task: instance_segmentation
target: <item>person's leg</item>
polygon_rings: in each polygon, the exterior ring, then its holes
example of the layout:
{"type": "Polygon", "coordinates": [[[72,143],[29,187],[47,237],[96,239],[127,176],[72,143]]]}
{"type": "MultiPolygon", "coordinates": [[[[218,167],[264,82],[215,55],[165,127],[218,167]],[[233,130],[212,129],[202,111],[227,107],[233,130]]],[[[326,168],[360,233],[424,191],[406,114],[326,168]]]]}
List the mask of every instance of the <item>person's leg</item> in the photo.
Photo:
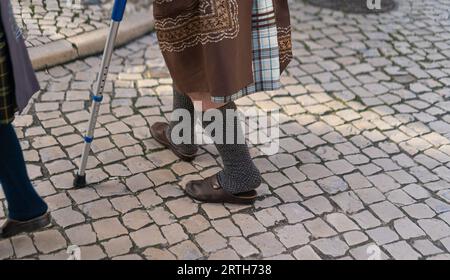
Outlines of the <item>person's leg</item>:
{"type": "MultiPolygon", "coordinates": [[[[229,193],[234,194],[244,193],[256,189],[262,182],[261,174],[255,165],[251,157],[240,122],[238,120],[230,121],[236,114],[237,108],[234,102],[230,102],[218,109],[223,117],[223,131],[221,131],[223,139],[222,143],[215,142],[215,145],[223,161],[224,169],[217,174],[217,180],[222,188],[229,193]],[[229,138],[231,134],[233,137],[229,138]]],[[[203,126],[206,127],[212,122],[204,121],[203,126]]]]}
{"type": "Polygon", "coordinates": [[[186,161],[192,161],[195,157],[199,148],[195,143],[195,130],[194,126],[195,122],[195,113],[194,105],[190,98],[174,89],[173,98],[173,108],[171,120],[169,123],[163,122],[156,122],[150,127],[150,131],[154,139],[177,155],[180,158],[186,161]],[[181,115],[184,118],[176,118],[181,115]]]}
{"type": "Polygon", "coordinates": [[[218,109],[226,105],[228,103],[221,103],[213,102],[209,93],[201,92],[192,92],[188,94],[189,98],[193,101],[190,102],[201,102],[201,111],[205,112],[206,111],[212,109],[218,109]]]}
{"type": "Polygon", "coordinates": [[[32,185],[28,176],[20,144],[13,127],[10,123],[9,125],[0,125],[0,182],[3,188],[8,205],[8,215],[9,219],[20,221],[25,221],[33,219],[46,213],[48,209],[47,205],[39,196],[32,185]]]}
{"type": "Polygon", "coordinates": [[[197,145],[195,143],[195,120],[194,116],[195,114],[195,110],[193,102],[190,97],[174,89],[173,94],[173,109],[172,114],[178,110],[183,110],[180,114],[190,119],[186,120],[182,118],[174,118],[173,115],[169,124],[169,127],[166,131],[166,135],[172,143],[176,143],[175,146],[186,154],[195,154],[198,149],[197,145]],[[173,137],[179,137],[184,140],[187,140],[180,143],[179,139],[173,139],[173,137]],[[172,134],[173,130],[175,132],[172,134]],[[185,124],[189,126],[183,125],[185,124]]]}

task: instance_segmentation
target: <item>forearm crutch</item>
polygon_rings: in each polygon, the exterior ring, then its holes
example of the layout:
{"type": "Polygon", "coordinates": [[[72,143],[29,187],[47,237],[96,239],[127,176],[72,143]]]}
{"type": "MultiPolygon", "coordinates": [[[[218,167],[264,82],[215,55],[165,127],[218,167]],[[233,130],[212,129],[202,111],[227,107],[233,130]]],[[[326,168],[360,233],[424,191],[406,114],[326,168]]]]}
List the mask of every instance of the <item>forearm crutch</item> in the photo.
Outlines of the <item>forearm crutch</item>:
{"type": "Polygon", "coordinates": [[[84,147],[82,153],[79,170],[74,179],[74,187],[79,188],[86,186],[86,168],[89,154],[91,149],[91,145],[94,139],[94,133],[101,102],[103,98],[103,92],[105,85],[113,52],[116,39],[121,21],[122,21],[127,1],[128,0],[115,0],[112,15],[110,29],[103,55],[101,66],[101,71],[98,77],[94,94],[92,98],[91,114],[90,118],[84,139],[84,147]]]}

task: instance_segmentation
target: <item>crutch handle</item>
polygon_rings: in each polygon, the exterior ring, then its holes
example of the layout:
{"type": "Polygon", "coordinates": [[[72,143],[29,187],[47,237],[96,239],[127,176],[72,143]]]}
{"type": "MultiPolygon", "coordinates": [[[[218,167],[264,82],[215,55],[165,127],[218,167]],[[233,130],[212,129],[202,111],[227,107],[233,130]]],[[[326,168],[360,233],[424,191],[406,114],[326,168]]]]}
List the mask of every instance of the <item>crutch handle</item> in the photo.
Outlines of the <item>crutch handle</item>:
{"type": "Polygon", "coordinates": [[[112,14],[112,20],[118,22],[122,21],[126,6],[127,2],[127,0],[115,0],[115,1],[112,14]]]}

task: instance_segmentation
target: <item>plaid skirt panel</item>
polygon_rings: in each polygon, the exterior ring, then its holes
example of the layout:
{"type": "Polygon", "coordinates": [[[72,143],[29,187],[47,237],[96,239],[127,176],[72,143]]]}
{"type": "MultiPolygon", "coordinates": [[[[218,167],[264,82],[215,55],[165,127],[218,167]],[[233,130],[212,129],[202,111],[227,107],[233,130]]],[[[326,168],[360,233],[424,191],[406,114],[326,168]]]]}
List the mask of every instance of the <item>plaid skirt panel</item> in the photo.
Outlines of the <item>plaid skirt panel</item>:
{"type": "Polygon", "coordinates": [[[273,2],[275,0],[253,0],[252,19],[252,37],[253,59],[253,77],[254,83],[244,88],[238,92],[232,95],[224,97],[211,97],[212,101],[216,103],[225,103],[233,101],[245,96],[258,92],[265,91],[271,91],[280,89],[280,52],[278,38],[278,33],[275,12],[273,2]]]}
{"type": "Polygon", "coordinates": [[[17,110],[17,107],[14,93],[13,86],[9,57],[8,49],[5,35],[3,31],[3,27],[0,22],[0,125],[9,124],[14,120],[14,115],[17,110]]]}

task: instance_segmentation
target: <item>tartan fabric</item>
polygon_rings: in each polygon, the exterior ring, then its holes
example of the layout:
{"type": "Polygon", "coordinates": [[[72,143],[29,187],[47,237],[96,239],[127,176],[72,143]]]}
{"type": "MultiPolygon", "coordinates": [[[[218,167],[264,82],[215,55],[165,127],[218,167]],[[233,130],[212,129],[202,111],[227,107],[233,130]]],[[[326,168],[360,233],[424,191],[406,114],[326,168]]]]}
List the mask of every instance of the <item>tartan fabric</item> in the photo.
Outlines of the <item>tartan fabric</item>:
{"type": "Polygon", "coordinates": [[[278,33],[275,12],[273,2],[275,0],[254,0],[252,12],[252,37],[253,59],[253,77],[254,83],[244,88],[238,92],[232,95],[223,97],[218,97],[212,96],[211,100],[216,103],[227,103],[256,92],[278,90],[280,87],[280,52],[278,40],[278,33]]]}
{"type": "Polygon", "coordinates": [[[13,90],[12,89],[11,68],[10,68],[8,48],[7,46],[5,34],[4,33],[2,24],[0,22],[0,125],[9,124],[14,120],[14,115],[17,110],[17,107],[13,90]]]}

